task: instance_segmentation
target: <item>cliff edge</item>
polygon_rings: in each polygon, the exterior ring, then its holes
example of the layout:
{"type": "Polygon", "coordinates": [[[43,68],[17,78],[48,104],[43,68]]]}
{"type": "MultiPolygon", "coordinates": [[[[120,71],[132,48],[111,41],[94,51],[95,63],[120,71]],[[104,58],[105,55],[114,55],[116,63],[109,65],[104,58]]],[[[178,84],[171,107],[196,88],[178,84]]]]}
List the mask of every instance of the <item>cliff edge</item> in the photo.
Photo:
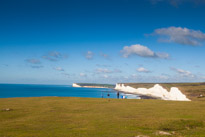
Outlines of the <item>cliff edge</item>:
{"type": "Polygon", "coordinates": [[[73,82],[72,87],[81,87],[81,86],[75,83],[74,84],[73,82]]]}
{"type": "Polygon", "coordinates": [[[167,91],[167,89],[165,89],[161,86],[159,84],[155,84],[153,87],[149,88],[136,88],[138,89],[128,86],[123,85],[125,84],[116,84],[115,89],[116,90],[125,92],[130,93],[143,95],[150,96],[162,99],[163,100],[167,100],[184,101],[190,101],[190,99],[189,99],[176,87],[171,87],[170,92],[167,91]]]}

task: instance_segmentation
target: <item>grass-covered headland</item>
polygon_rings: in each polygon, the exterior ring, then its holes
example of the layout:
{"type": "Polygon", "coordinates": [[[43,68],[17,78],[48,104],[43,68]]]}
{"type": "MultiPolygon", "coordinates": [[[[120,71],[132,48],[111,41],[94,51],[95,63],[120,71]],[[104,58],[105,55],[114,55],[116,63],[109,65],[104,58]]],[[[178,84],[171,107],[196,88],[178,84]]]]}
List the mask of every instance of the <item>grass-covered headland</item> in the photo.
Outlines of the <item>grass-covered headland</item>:
{"type": "Polygon", "coordinates": [[[170,134],[169,136],[182,136],[205,137],[205,101],[199,101],[184,102],[174,101],[152,100],[134,100],[112,99],[81,98],[60,97],[38,97],[34,98],[10,98],[0,99],[0,137],[129,137],[151,136],[167,136],[163,134],[170,134]]]}
{"type": "MultiPolygon", "coordinates": [[[[171,86],[172,87],[176,87],[184,94],[190,99],[193,100],[205,100],[205,84],[204,82],[202,83],[159,83],[161,86],[169,91],[170,91],[171,86]]],[[[153,87],[156,83],[125,83],[125,86],[130,86],[134,88],[141,88],[141,87],[145,88],[149,88],[153,87]]]]}
{"type": "MultiPolygon", "coordinates": [[[[201,83],[120,83],[123,84],[126,86],[129,86],[137,89],[138,88],[151,88],[156,84],[160,84],[161,86],[169,91],[170,91],[171,87],[176,87],[185,95],[191,100],[205,100],[205,82],[201,83]]],[[[115,88],[115,85],[108,84],[104,84],[86,83],[76,83],[79,85],[83,87],[93,87],[91,86],[97,87],[114,88],[115,88]]]]}

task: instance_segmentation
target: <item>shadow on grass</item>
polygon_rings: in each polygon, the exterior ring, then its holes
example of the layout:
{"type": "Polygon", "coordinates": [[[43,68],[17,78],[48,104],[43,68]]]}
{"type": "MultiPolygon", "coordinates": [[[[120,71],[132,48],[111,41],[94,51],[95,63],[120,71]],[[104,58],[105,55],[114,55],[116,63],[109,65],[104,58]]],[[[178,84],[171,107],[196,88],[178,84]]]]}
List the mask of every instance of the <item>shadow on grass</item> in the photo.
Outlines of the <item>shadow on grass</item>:
{"type": "Polygon", "coordinates": [[[199,127],[203,127],[204,125],[203,121],[197,120],[185,120],[181,119],[181,120],[170,121],[165,123],[161,125],[160,124],[159,130],[168,131],[173,131],[186,130],[193,129],[199,127]]]}

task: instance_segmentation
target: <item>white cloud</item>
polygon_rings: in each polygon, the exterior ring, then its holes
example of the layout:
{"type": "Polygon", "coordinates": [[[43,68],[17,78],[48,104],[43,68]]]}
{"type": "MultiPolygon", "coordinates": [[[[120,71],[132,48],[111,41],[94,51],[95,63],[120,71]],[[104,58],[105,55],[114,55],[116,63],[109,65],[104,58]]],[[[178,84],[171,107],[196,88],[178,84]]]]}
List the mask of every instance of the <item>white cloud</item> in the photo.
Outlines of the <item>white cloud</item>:
{"type": "Polygon", "coordinates": [[[169,28],[164,28],[156,29],[153,34],[153,35],[157,35],[160,36],[159,41],[162,42],[172,42],[184,45],[188,45],[195,46],[201,45],[204,40],[205,42],[205,34],[198,30],[194,30],[186,28],[176,27],[167,27],[169,28]]]}
{"type": "Polygon", "coordinates": [[[85,57],[88,59],[92,59],[94,55],[93,52],[89,51],[85,54],[85,57]]]}
{"type": "Polygon", "coordinates": [[[64,69],[60,67],[55,67],[54,69],[58,71],[64,71],[64,69]]]}
{"type": "Polygon", "coordinates": [[[190,71],[182,70],[184,69],[179,69],[171,67],[171,70],[175,71],[177,73],[181,76],[186,77],[195,77],[194,74],[193,75],[190,71]]]}
{"type": "Polygon", "coordinates": [[[148,70],[143,67],[139,67],[137,70],[138,72],[142,72],[147,73],[152,72],[148,70]]]}
{"type": "Polygon", "coordinates": [[[151,50],[147,47],[139,44],[135,44],[137,45],[125,46],[121,52],[123,57],[126,58],[132,55],[137,55],[143,57],[159,58],[167,59],[169,56],[169,54],[165,53],[155,52],[151,50]]]}

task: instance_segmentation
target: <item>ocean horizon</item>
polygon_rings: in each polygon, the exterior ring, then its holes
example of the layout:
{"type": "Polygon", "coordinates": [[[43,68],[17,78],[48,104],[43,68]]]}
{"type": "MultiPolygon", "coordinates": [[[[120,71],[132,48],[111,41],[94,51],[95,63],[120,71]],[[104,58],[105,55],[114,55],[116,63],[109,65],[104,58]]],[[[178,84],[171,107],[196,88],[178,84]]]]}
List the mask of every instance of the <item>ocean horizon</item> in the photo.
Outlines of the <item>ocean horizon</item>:
{"type": "MultiPolygon", "coordinates": [[[[79,88],[73,87],[70,85],[54,85],[34,84],[0,84],[0,98],[6,98],[25,97],[78,97],[97,98],[118,98],[117,95],[117,91],[113,89],[109,88],[79,88]]],[[[126,96],[127,99],[139,99],[139,96],[137,95],[122,93],[120,93],[120,99],[122,96],[126,96]]]]}

